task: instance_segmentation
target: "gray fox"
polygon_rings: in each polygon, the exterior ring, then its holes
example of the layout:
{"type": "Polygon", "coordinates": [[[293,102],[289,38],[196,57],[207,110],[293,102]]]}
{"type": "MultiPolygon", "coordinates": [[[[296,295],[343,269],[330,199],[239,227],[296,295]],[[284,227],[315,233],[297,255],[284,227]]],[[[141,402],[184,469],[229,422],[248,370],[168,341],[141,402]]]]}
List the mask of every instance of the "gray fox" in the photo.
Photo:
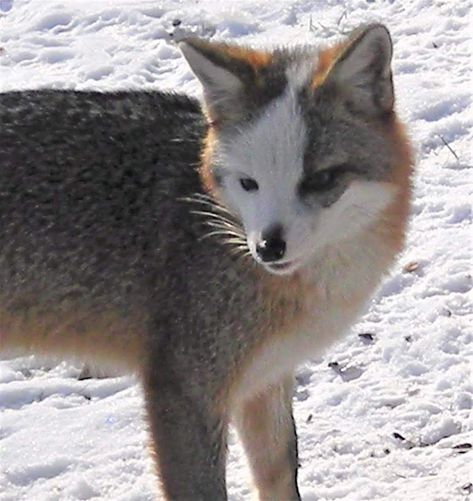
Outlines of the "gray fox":
{"type": "Polygon", "coordinates": [[[308,47],[265,51],[191,38],[180,41],[181,50],[204,89],[204,107],[189,97],[169,93],[140,91],[101,92],[45,90],[0,93],[0,349],[12,352],[34,352],[111,362],[138,373],[143,384],[156,463],[165,496],[171,500],[223,500],[227,498],[225,482],[226,433],[230,422],[236,426],[247,454],[260,500],[300,500],[297,482],[297,440],[292,411],[293,372],[296,366],[334,341],[353,323],[402,248],[410,205],[413,159],[409,142],[395,111],[391,68],[392,46],[388,30],[381,24],[362,26],[336,46],[325,48],[308,47]]]}

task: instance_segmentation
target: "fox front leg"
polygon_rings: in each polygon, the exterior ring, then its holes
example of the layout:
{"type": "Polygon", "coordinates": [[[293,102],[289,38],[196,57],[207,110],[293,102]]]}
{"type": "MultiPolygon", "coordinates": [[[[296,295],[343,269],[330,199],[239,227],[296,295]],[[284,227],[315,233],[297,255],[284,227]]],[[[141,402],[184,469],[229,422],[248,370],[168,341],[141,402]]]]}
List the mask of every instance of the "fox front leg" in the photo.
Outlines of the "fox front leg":
{"type": "Polygon", "coordinates": [[[298,454],[297,447],[297,436],[292,411],[293,377],[288,375],[280,384],[268,387],[266,391],[256,396],[242,405],[235,417],[235,423],[247,454],[259,496],[259,501],[301,501],[297,483],[298,454]]]}
{"type": "Polygon", "coordinates": [[[191,387],[173,373],[172,369],[168,372],[161,364],[159,368],[149,371],[144,378],[144,385],[147,409],[158,471],[166,498],[170,501],[226,501],[225,464],[227,426],[224,418],[206,398],[205,393],[194,392],[195,386],[191,387]]]}

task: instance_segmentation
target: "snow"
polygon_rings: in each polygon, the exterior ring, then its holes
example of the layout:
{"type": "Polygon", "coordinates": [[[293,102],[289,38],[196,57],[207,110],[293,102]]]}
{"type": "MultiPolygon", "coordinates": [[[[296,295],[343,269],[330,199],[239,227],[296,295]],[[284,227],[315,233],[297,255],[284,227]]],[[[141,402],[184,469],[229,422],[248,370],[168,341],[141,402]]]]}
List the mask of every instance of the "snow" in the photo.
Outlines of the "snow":
{"type": "MultiPolygon", "coordinates": [[[[473,316],[472,261],[473,129],[471,37],[472,4],[468,1],[414,0],[409,1],[331,0],[242,0],[238,2],[156,0],[0,0],[0,90],[49,87],[84,89],[148,88],[169,89],[200,95],[199,86],[171,40],[189,33],[262,46],[301,43],[330,43],[361,22],[379,20],[390,26],[395,46],[394,65],[398,107],[416,144],[418,163],[412,219],[407,248],[369,306],[368,311],[342,342],[300,368],[295,396],[295,415],[299,432],[301,492],[304,500],[392,500],[445,501],[466,500],[473,491],[472,453],[467,444],[473,443],[473,316]]],[[[0,360],[0,501],[107,500],[142,501],[155,499],[156,485],[148,452],[142,393],[135,379],[128,376],[83,379],[82,368],[63,362],[55,365],[32,357],[0,360]]],[[[246,462],[235,434],[231,436],[227,477],[231,501],[249,499],[251,490],[246,462]]]]}

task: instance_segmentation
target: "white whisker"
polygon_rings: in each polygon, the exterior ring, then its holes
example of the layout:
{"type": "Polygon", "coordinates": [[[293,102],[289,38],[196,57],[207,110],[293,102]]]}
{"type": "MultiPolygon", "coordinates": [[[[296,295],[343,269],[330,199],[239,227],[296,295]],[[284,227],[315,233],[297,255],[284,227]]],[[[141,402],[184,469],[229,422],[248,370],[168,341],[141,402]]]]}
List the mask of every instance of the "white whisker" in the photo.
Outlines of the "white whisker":
{"type": "Polygon", "coordinates": [[[242,228],[231,211],[217,202],[209,195],[201,193],[197,193],[192,196],[178,199],[185,202],[200,204],[202,208],[191,209],[189,213],[205,218],[205,224],[214,230],[206,233],[199,238],[199,242],[212,237],[219,238],[220,242],[230,247],[230,252],[240,258],[251,256],[247,244],[245,234],[242,228]]]}
{"type": "Polygon", "coordinates": [[[242,239],[238,238],[229,238],[224,240],[225,243],[234,244],[243,245],[244,243],[244,241],[242,239]]]}
{"type": "Polygon", "coordinates": [[[230,233],[236,236],[238,236],[244,239],[245,237],[244,233],[238,230],[240,229],[236,227],[231,224],[221,221],[217,222],[210,221],[206,224],[212,228],[216,228],[225,229],[230,233]]]}
{"type": "Polygon", "coordinates": [[[236,242],[244,242],[244,240],[239,235],[232,233],[230,233],[226,230],[217,230],[203,235],[199,240],[202,240],[210,237],[216,235],[225,235],[231,237],[236,237],[232,239],[232,240],[236,242]]]}
{"type": "Polygon", "coordinates": [[[199,210],[191,210],[193,211],[189,211],[193,214],[207,216],[221,221],[230,222],[228,219],[221,215],[209,211],[199,210]]]}

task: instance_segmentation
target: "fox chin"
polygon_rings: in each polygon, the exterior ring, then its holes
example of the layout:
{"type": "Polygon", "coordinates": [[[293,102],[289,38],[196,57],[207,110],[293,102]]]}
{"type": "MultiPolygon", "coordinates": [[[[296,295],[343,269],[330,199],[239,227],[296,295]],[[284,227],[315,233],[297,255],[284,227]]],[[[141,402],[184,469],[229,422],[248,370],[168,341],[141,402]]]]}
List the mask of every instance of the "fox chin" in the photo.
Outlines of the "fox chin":
{"type": "Polygon", "coordinates": [[[115,363],[139,374],[144,389],[152,446],[164,495],[170,500],[227,500],[225,481],[226,444],[229,423],[236,426],[248,456],[259,500],[299,500],[297,439],[292,410],[294,368],[338,339],[355,321],[403,247],[410,204],[413,161],[409,140],[396,114],[391,64],[392,44],[388,29],[380,24],[363,25],[334,46],[283,48],[263,50],[195,38],[179,42],[183,54],[203,88],[204,104],[186,96],[153,91],[102,92],[47,90],[0,93],[0,350],[18,353],[37,353],[115,363]]]}

